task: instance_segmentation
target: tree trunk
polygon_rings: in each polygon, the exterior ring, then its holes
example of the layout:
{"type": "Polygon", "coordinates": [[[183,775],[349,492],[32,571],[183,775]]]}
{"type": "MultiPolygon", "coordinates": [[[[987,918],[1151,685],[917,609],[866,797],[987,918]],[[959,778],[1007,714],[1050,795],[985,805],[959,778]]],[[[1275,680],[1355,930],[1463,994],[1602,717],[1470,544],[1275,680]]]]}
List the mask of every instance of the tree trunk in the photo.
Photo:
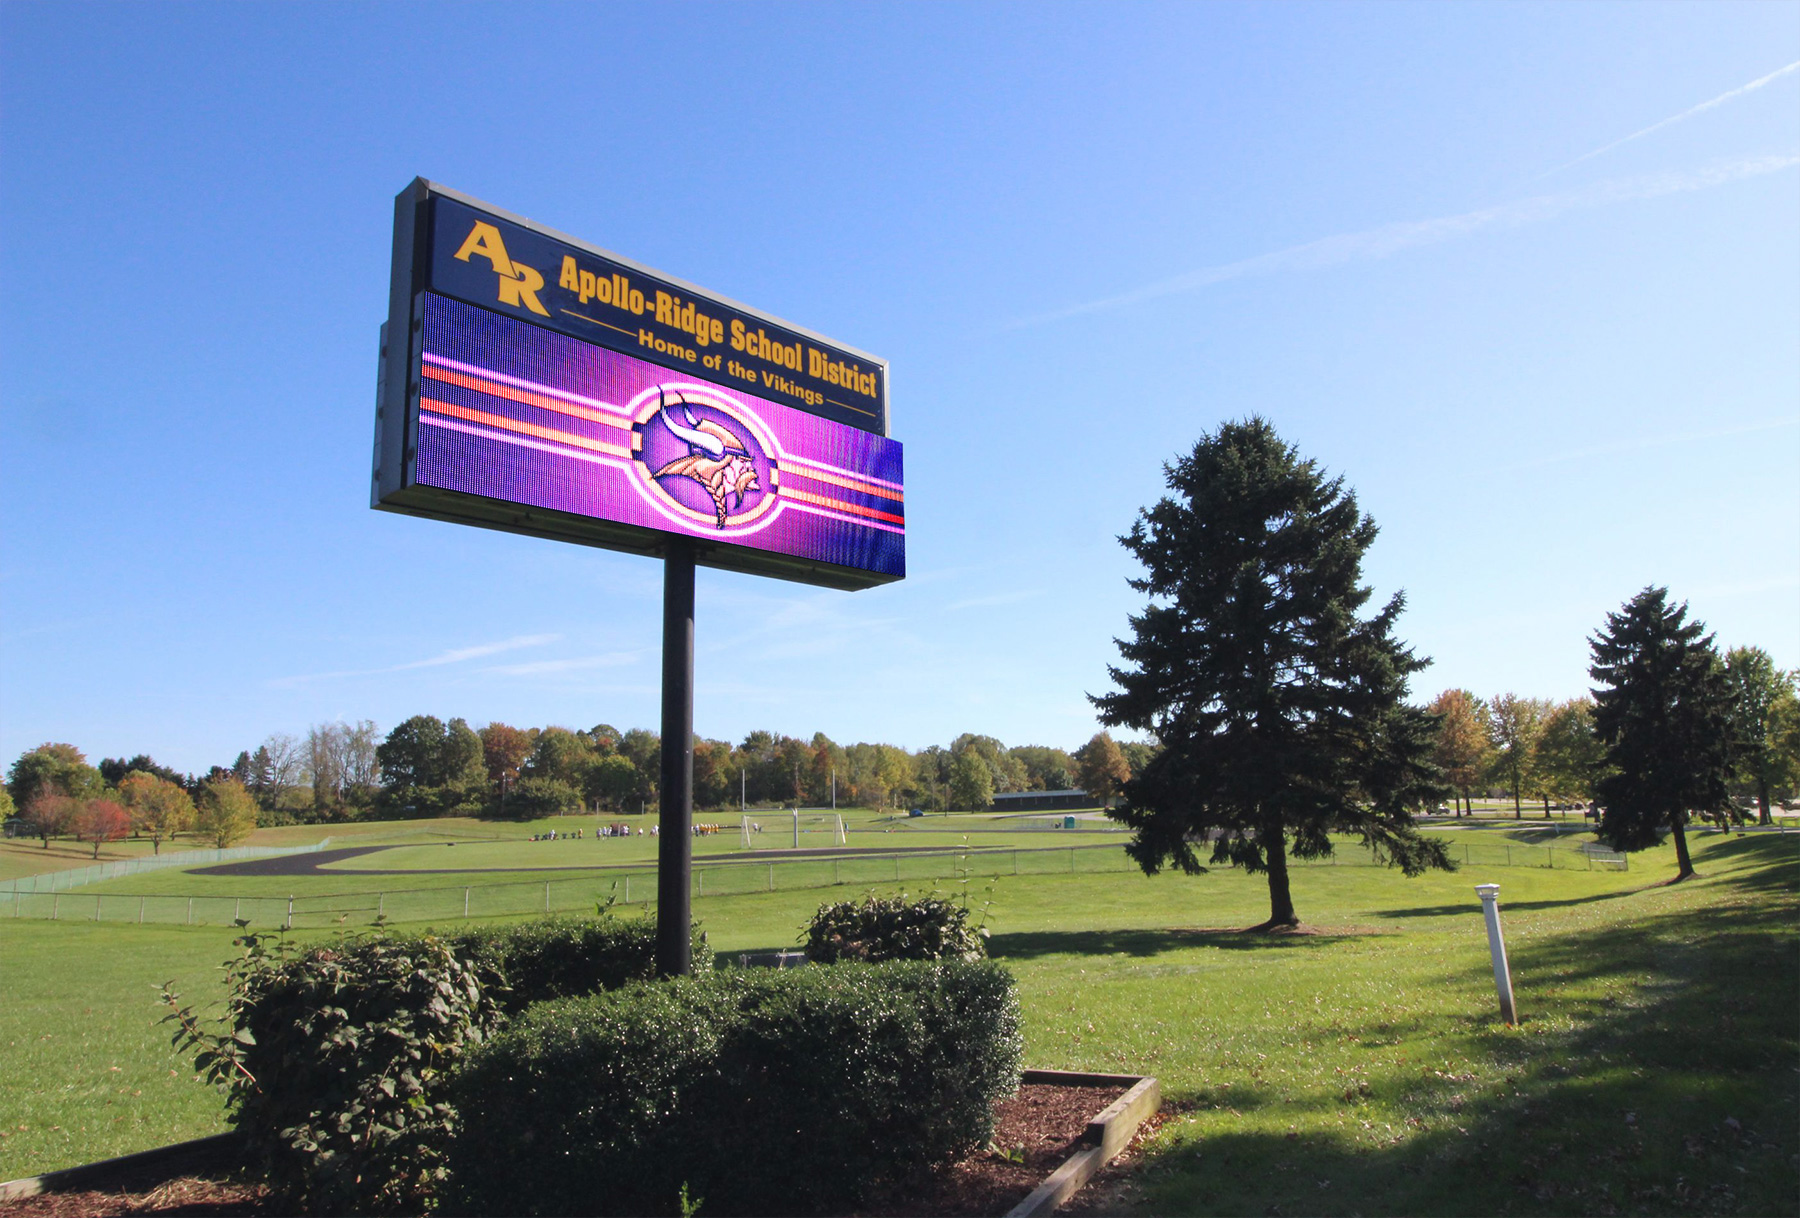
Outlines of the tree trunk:
{"type": "Polygon", "coordinates": [[[1284,835],[1278,824],[1264,829],[1263,840],[1268,866],[1268,878],[1271,906],[1271,917],[1260,929],[1297,926],[1299,922],[1292,903],[1284,835]]]}
{"type": "Polygon", "coordinates": [[[1552,819],[1550,807],[1550,802],[1547,794],[1542,796],[1544,808],[1544,818],[1547,820],[1552,819]]]}
{"type": "Polygon", "coordinates": [[[1685,835],[1684,824],[1685,817],[1678,813],[1672,820],[1673,835],[1676,847],[1678,866],[1677,883],[1695,875],[1685,835]]]}
{"type": "Polygon", "coordinates": [[[1765,780],[1759,780],[1757,794],[1759,813],[1758,824],[1766,826],[1772,824],[1770,784],[1765,780]]]}
{"type": "Polygon", "coordinates": [[[1515,785],[1513,789],[1515,804],[1515,819],[1522,819],[1522,805],[1521,792],[1519,786],[1515,785]]]}

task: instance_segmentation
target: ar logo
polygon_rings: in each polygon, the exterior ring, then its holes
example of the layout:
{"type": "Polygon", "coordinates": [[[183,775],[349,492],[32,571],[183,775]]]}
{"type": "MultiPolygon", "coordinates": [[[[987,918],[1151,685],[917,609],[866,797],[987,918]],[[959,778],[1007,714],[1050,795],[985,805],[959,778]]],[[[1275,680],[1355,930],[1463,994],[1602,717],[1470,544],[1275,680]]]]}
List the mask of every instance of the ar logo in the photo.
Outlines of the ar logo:
{"type": "Polygon", "coordinates": [[[549,313],[535,295],[546,285],[541,273],[528,265],[514,261],[508,256],[499,230],[488,222],[477,221],[454,257],[458,260],[469,262],[473,256],[488,260],[499,277],[498,298],[500,303],[527,308],[538,315],[548,317],[549,313]]]}

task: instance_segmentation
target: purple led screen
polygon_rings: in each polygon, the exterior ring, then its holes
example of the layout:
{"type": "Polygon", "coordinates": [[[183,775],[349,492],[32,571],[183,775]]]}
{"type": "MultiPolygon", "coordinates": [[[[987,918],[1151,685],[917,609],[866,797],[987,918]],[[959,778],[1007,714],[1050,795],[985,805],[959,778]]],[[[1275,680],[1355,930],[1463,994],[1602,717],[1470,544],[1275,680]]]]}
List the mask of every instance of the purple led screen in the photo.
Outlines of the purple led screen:
{"type": "Polygon", "coordinates": [[[903,452],[901,443],[720,385],[690,379],[671,370],[430,293],[425,296],[415,482],[427,486],[864,570],[890,579],[904,576],[903,452]]]}

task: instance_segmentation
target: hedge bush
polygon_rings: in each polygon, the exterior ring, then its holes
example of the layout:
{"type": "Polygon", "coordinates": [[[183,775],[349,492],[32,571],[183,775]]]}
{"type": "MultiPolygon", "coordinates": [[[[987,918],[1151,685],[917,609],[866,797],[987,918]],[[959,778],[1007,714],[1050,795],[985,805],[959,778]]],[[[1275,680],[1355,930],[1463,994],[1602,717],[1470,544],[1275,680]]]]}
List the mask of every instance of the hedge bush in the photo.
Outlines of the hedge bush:
{"type": "Polygon", "coordinates": [[[198,1047],[199,1068],[229,1091],[233,1124],[243,1137],[249,1165],[261,1171],[279,1208],[302,1213],[415,1213],[432,1205],[444,1175],[443,1154],[457,1122],[442,1085],[445,1073],[464,1051],[497,1028],[503,1017],[490,992],[497,978],[458,958],[443,938],[360,939],[298,952],[269,935],[249,935],[246,955],[230,967],[224,1033],[206,1033],[187,1009],[176,1007],[177,1044],[198,1047]]]}
{"type": "MultiPolygon", "coordinates": [[[[501,976],[506,989],[497,997],[509,1017],[538,1002],[616,989],[631,982],[655,977],[656,925],[652,918],[622,919],[605,912],[599,917],[554,916],[511,925],[481,927],[461,932],[451,940],[458,955],[501,976]]],[[[693,970],[704,971],[712,967],[713,953],[696,927],[689,938],[693,970]]]]}
{"type": "MultiPolygon", "coordinates": [[[[460,1123],[445,1084],[447,1072],[471,1046],[479,1045],[514,1013],[539,1000],[591,993],[654,975],[655,924],[647,920],[621,920],[603,911],[599,918],[562,917],[464,932],[454,937],[369,935],[302,950],[273,935],[246,935],[244,955],[228,967],[228,997],[222,1032],[209,1031],[167,990],[178,1045],[196,1048],[201,1071],[227,1088],[234,1126],[245,1139],[251,1163],[263,1172],[281,1208],[304,1213],[419,1213],[434,1206],[444,1175],[444,1154],[460,1123]]],[[[710,952],[696,934],[695,959],[709,965],[710,952]]]]}
{"type": "Polygon", "coordinates": [[[450,1151],[449,1205],[462,1214],[648,1214],[674,1212],[685,1191],[708,1215],[830,1212],[854,1205],[872,1189],[949,1160],[992,1137],[992,1105],[1017,1087],[1022,1047],[1018,1004],[1011,976],[991,962],[943,961],[723,973],[627,987],[616,992],[535,1006],[465,1060],[450,1083],[465,1123],[450,1151]]]}
{"type": "Polygon", "coordinates": [[[809,959],[814,962],[959,959],[974,960],[986,957],[985,929],[971,926],[967,906],[936,896],[909,901],[904,895],[893,897],[871,896],[860,902],[848,901],[820,906],[801,938],[809,959]]]}

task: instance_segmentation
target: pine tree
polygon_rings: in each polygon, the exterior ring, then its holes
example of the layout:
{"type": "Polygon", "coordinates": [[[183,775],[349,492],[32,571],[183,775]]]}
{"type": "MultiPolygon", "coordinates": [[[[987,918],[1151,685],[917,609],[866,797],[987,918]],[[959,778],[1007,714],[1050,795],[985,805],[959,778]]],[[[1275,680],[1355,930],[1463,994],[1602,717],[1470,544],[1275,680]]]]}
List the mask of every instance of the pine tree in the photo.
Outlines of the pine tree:
{"type": "Polygon", "coordinates": [[[1104,723],[1153,732],[1164,747],[1124,789],[1124,804],[1110,814],[1136,830],[1127,851],[1149,875],[1171,862],[1192,874],[1204,870],[1193,845],[1211,840],[1211,860],[1268,875],[1272,928],[1298,924],[1289,885],[1288,858],[1321,858],[1332,854],[1331,832],[1354,833],[1379,858],[1414,876],[1429,868],[1452,868],[1442,843],[1420,837],[1412,823],[1413,809],[1448,792],[1431,760],[1435,717],[1406,703],[1408,677],[1427,665],[1392,634],[1404,600],[1398,594],[1370,619],[1357,616],[1371,594],[1361,582],[1361,559],[1378,531],[1349,490],[1280,440],[1266,420],[1224,425],[1164,471],[1171,495],[1144,510],[1122,541],[1148,572],[1130,585],[1152,599],[1130,622],[1133,638],[1117,640],[1126,665],[1109,669],[1120,691],[1092,698],[1104,723]]]}
{"type": "Polygon", "coordinates": [[[1703,623],[1687,621],[1687,605],[1670,606],[1665,588],[1648,587],[1607,618],[1604,629],[1590,640],[1593,662],[1588,672],[1596,682],[1594,724],[1610,771],[1596,786],[1603,808],[1599,834],[1613,848],[1632,852],[1659,843],[1665,830],[1675,837],[1679,881],[1695,875],[1684,831],[1689,814],[1732,815],[1726,784],[1731,764],[1729,696],[1721,662],[1703,623]]]}

